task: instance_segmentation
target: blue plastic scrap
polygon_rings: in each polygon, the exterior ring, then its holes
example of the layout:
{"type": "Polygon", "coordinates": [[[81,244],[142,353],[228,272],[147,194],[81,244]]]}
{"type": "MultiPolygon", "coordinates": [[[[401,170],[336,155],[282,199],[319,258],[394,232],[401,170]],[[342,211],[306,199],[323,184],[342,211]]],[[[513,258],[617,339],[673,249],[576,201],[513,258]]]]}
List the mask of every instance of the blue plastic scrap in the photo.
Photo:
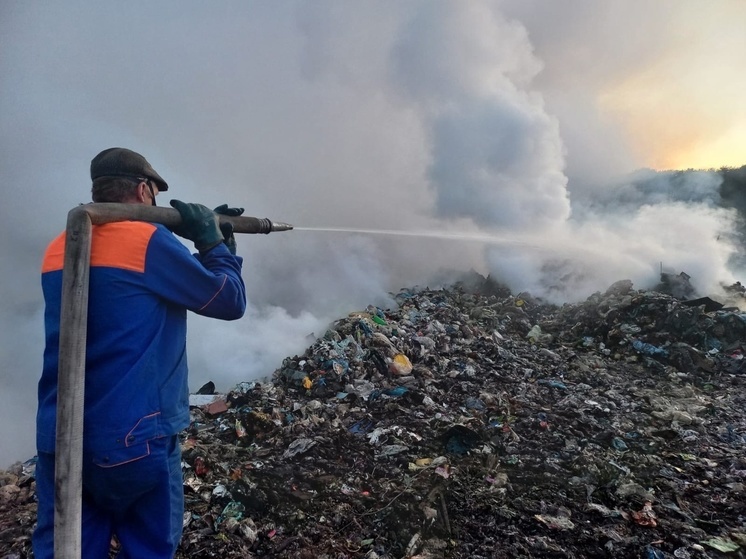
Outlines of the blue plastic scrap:
{"type": "Polygon", "coordinates": [[[646,548],[646,555],[647,559],[665,559],[666,556],[664,552],[649,545],[646,548]]]}
{"type": "Polygon", "coordinates": [[[563,390],[567,390],[567,386],[563,383],[559,381],[554,380],[538,379],[537,384],[549,386],[553,388],[557,388],[563,390]]]}
{"type": "Polygon", "coordinates": [[[356,434],[363,434],[367,433],[371,431],[375,425],[375,421],[365,418],[360,420],[355,423],[348,429],[351,433],[356,434]]]}
{"type": "Polygon", "coordinates": [[[711,350],[716,350],[720,351],[723,347],[723,343],[716,338],[710,336],[706,334],[703,334],[704,338],[704,345],[711,350]]]}
{"type": "Polygon", "coordinates": [[[379,307],[373,306],[374,305],[370,305],[365,309],[369,312],[373,315],[374,315],[380,318],[385,319],[385,315],[383,310],[379,307]]]}
{"type": "Polygon", "coordinates": [[[474,397],[468,397],[465,403],[467,408],[470,409],[480,410],[484,410],[486,407],[484,403],[481,399],[474,397]]]}
{"type": "Polygon", "coordinates": [[[371,336],[373,335],[373,331],[371,327],[363,320],[359,320],[356,325],[362,330],[366,337],[371,336]]]}
{"type": "Polygon", "coordinates": [[[216,520],[219,525],[221,523],[228,518],[234,518],[237,520],[241,519],[245,510],[244,504],[236,501],[231,501],[226,505],[221,514],[216,520]]]}
{"type": "Polygon", "coordinates": [[[331,359],[324,362],[323,367],[327,370],[332,369],[336,373],[341,376],[347,373],[349,369],[349,364],[347,360],[341,359],[331,359]]]}
{"type": "Polygon", "coordinates": [[[741,444],[746,443],[746,435],[742,435],[737,432],[735,428],[732,424],[726,424],[726,432],[718,435],[721,440],[732,444],[741,444]]]}
{"type": "Polygon", "coordinates": [[[462,455],[466,454],[473,449],[479,444],[480,438],[476,432],[462,425],[454,425],[445,432],[442,437],[444,441],[446,451],[453,454],[462,455]]]}
{"type": "Polygon", "coordinates": [[[639,352],[647,355],[654,356],[658,355],[666,357],[669,355],[667,350],[645,342],[643,342],[640,340],[634,340],[632,343],[634,349],[639,352]]]}

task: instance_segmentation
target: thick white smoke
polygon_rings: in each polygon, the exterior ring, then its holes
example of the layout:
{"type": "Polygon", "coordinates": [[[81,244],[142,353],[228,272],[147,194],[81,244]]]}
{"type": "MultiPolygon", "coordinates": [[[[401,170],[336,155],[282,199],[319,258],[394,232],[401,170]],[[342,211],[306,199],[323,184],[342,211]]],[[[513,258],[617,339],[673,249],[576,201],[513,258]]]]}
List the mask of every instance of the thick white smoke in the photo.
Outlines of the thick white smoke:
{"type": "Polygon", "coordinates": [[[495,6],[484,3],[457,4],[450,2],[433,2],[426,5],[406,23],[392,50],[393,79],[408,103],[419,113],[428,136],[430,148],[429,183],[436,196],[436,215],[444,218],[463,217],[490,228],[521,230],[551,226],[565,221],[569,213],[562,141],[557,120],[546,113],[541,96],[531,88],[531,82],[542,66],[533,54],[525,28],[517,22],[506,19],[495,6]]]}

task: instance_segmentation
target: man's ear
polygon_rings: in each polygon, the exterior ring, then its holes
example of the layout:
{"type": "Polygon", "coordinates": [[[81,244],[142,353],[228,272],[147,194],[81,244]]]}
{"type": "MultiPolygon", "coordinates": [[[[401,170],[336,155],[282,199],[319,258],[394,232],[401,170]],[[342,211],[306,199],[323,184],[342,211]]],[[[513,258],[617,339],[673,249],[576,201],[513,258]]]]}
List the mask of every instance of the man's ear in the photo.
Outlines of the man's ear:
{"type": "Polygon", "coordinates": [[[146,199],[147,186],[144,181],[139,183],[137,187],[136,192],[137,201],[144,204],[146,199]]]}

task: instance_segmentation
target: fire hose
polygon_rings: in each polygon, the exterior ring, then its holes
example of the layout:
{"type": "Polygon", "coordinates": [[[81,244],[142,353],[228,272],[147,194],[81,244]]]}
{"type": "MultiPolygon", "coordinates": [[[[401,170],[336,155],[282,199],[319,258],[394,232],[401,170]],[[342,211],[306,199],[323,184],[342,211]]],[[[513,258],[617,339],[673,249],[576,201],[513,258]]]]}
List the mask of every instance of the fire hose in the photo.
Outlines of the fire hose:
{"type": "MultiPolygon", "coordinates": [[[[68,213],[63,274],[59,348],[55,481],[54,557],[58,559],[80,559],[81,555],[84,386],[92,225],[121,221],[144,221],[164,224],[169,227],[177,227],[182,221],[176,209],[134,204],[93,203],[78,206],[68,213]]],[[[244,216],[234,217],[219,215],[220,223],[231,222],[235,233],[266,234],[271,232],[293,230],[292,225],[267,219],[244,216]]]]}

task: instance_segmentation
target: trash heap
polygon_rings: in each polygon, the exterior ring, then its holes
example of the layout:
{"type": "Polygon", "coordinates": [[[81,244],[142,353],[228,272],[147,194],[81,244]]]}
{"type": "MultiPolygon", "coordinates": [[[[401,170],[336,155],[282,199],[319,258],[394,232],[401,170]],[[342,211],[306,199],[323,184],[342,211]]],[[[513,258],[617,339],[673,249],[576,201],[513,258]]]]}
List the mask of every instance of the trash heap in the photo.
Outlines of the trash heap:
{"type": "MultiPolygon", "coordinates": [[[[735,307],[710,311],[660,292],[634,290],[630,281],[622,281],[578,304],[551,306],[526,294],[514,295],[487,280],[442,290],[406,289],[395,295],[396,309],[367,308],[337,321],[302,354],[285,360],[270,380],[242,383],[229,393],[192,395],[192,423],[182,439],[186,510],[179,558],[275,557],[304,559],[592,557],[697,558],[746,556],[746,363],[746,315],[735,307]]],[[[27,557],[33,517],[33,482],[11,471],[0,482],[0,543],[1,557],[27,557]]]]}

